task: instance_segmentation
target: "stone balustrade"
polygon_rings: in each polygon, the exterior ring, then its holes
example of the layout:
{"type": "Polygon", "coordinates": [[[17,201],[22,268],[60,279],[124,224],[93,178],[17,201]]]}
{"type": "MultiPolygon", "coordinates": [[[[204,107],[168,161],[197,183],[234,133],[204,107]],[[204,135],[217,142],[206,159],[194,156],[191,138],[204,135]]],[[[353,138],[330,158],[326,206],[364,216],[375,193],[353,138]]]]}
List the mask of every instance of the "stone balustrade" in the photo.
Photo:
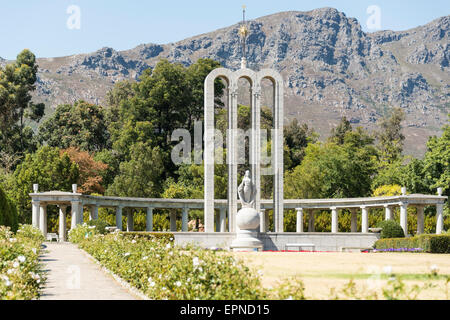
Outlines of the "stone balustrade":
{"type": "MultiPolygon", "coordinates": [[[[40,228],[45,235],[47,231],[47,205],[55,205],[59,207],[60,221],[60,241],[66,241],[66,232],[65,219],[67,207],[71,207],[71,229],[83,222],[83,209],[87,208],[90,212],[89,219],[98,219],[98,211],[100,207],[115,208],[116,226],[122,231],[122,216],[125,208],[127,217],[127,231],[134,231],[134,218],[131,209],[142,209],[146,211],[146,231],[153,231],[153,209],[177,209],[181,215],[181,232],[188,232],[189,210],[196,209],[204,210],[204,199],[171,199],[149,198],[137,198],[85,195],[74,192],[48,191],[39,193],[36,188],[30,195],[32,199],[32,220],[33,225],[40,228]]],[[[443,230],[443,206],[448,197],[437,195],[410,194],[397,196],[383,197],[336,199],[284,199],[284,210],[295,209],[297,216],[296,233],[304,233],[303,218],[304,214],[309,214],[308,232],[314,232],[314,216],[316,211],[330,210],[332,220],[331,233],[339,233],[338,225],[340,210],[349,209],[351,213],[351,232],[355,233],[357,229],[357,221],[358,213],[361,212],[361,233],[368,233],[368,219],[371,209],[382,207],[385,211],[385,219],[392,219],[392,210],[396,207],[400,207],[400,224],[405,231],[407,227],[407,207],[412,206],[417,208],[417,234],[424,233],[424,206],[435,206],[437,219],[436,226],[436,233],[440,234],[443,230]]],[[[234,229],[229,225],[227,200],[214,200],[215,216],[216,221],[215,232],[226,232],[234,229]]],[[[269,220],[269,211],[273,211],[273,200],[261,200],[261,215],[260,232],[272,232],[276,230],[268,230],[269,220]]],[[[177,231],[176,222],[178,211],[170,210],[170,231],[177,231]]]]}

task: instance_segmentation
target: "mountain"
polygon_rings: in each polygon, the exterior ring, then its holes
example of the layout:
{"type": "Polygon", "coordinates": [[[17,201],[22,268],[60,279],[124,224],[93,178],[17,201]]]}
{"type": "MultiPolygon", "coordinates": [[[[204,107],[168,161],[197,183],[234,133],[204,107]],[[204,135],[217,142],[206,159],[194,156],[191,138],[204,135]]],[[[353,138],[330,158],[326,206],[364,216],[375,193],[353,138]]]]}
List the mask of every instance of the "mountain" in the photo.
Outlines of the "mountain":
{"type": "MultiPolygon", "coordinates": [[[[277,69],[285,79],[285,123],[294,117],[311,125],[325,137],[344,114],[354,125],[360,125],[370,130],[376,128],[376,121],[392,107],[402,107],[406,113],[405,129],[406,141],[406,153],[418,156],[424,155],[426,139],[431,135],[439,135],[450,111],[450,69],[449,28],[450,16],[442,17],[427,24],[407,31],[381,31],[373,33],[364,33],[359,22],[332,8],[323,8],[305,12],[290,11],[278,13],[249,21],[248,53],[247,57],[249,67],[256,70],[266,67],[277,69]]],[[[111,48],[103,48],[93,53],[54,58],[38,58],[39,70],[35,100],[43,102],[51,109],[62,103],[72,103],[80,98],[94,103],[102,103],[106,93],[116,82],[125,79],[137,79],[145,68],[153,67],[162,58],[188,65],[200,58],[209,58],[217,60],[225,67],[236,69],[240,66],[240,41],[235,25],[170,44],[143,44],[127,51],[116,51],[111,48]]]]}

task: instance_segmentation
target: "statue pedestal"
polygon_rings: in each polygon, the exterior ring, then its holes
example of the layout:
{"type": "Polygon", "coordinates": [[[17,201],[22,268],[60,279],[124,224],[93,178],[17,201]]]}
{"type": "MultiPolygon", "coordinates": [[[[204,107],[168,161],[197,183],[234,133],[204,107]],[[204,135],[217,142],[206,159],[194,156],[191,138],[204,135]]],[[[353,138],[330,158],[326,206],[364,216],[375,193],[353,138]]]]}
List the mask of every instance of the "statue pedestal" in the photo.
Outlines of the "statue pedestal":
{"type": "Polygon", "coordinates": [[[236,252],[241,251],[259,251],[263,249],[263,243],[257,238],[258,234],[258,228],[260,223],[260,219],[259,214],[254,208],[249,207],[243,208],[238,211],[236,219],[236,223],[238,228],[236,235],[236,239],[234,239],[229,248],[236,252]]]}

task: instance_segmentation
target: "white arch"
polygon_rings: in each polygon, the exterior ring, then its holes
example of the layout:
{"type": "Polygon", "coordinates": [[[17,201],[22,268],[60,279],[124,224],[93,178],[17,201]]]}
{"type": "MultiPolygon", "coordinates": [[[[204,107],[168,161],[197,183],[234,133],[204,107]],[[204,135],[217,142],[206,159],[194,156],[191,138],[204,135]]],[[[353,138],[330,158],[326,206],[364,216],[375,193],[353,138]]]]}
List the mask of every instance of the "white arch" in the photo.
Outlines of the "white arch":
{"type": "MultiPolygon", "coordinates": [[[[266,77],[272,81],[274,90],[274,121],[275,135],[273,139],[274,161],[272,165],[275,169],[274,196],[275,232],[283,232],[283,99],[283,80],[278,72],[270,69],[264,69],[258,72],[245,68],[233,72],[225,68],[219,68],[214,70],[205,78],[205,147],[204,158],[205,162],[204,181],[204,189],[205,205],[204,209],[205,221],[205,232],[214,232],[214,138],[213,134],[214,130],[214,82],[217,77],[224,77],[228,83],[228,117],[227,152],[228,174],[228,204],[229,232],[235,232],[235,215],[237,211],[237,143],[236,139],[237,119],[237,96],[239,79],[246,78],[250,83],[252,90],[251,108],[252,112],[251,164],[252,179],[260,191],[260,127],[261,83],[266,77]]],[[[260,192],[258,192],[255,204],[255,209],[260,211],[260,192]]]]}

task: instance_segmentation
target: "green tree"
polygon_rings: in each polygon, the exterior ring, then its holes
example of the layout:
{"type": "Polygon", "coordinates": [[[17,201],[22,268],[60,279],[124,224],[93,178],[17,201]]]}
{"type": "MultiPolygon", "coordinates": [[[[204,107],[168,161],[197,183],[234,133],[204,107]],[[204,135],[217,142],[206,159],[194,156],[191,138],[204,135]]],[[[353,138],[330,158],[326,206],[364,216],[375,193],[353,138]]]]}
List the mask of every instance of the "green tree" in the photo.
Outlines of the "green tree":
{"type": "Polygon", "coordinates": [[[285,152],[285,158],[290,158],[290,165],[286,168],[290,170],[297,166],[301,163],[305,155],[305,150],[306,146],[310,143],[315,143],[318,138],[318,134],[305,123],[304,122],[301,126],[298,122],[296,118],[294,118],[289,125],[284,128],[284,136],[285,144],[287,147],[287,152],[285,152]]]}
{"type": "MultiPolygon", "coordinates": [[[[182,128],[192,130],[194,120],[201,120],[203,113],[203,94],[204,80],[207,74],[220,64],[208,59],[199,59],[196,63],[187,68],[180,64],[174,64],[164,60],[159,61],[153,70],[149,69],[142,74],[139,82],[133,84],[121,83],[114,88],[108,95],[108,102],[111,108],[109,113],[111,137],[113,149],[118,154],[120,162],[130,161],[130,149],[135,143],[144,142],[154,147],[159,147],[163,153],[169,153],[176,142],[171,141],[172,132],[176,129],[182,128]]],[[[174,176],[177,168],[171,161],[167,161],[163,163],[165,168],[164,177],[174,176]]],[[[223,92],[223,84],[218,80],[216,84],[216,102],[220,105],[220,98],[223,92]]]]}
{"type": "MultiPolygon", "coordinates": [[[[430,191],[434,190],[438,187],[442,187],[445,195],[450,197],[450,125],[448,124],[443,127],[443,133],[441,137],[431,137],[427,143],[427,150],[423,162],[423,169],[425,180],[425,185],[429,186],[430,191]]],[[[450,120],[450,114],[449,116],[449,122],[450,120]]]]}
{"type": "Polygon", "coordinates": [[[7,65],[4,69],[0,68],[0,149],[10,155],[15,154],[22,155],[27,152],[36,150],[36,142],[33,138],[33,131],[30,126],[32,121],[37,122],[41,119],[44,114],[44,104],[40,103],[33,103],[31,94],[35,89],[35,83],[37,79],[36,73],[38,68],[34,54],[30,51],[26,49],[19,53],[15,62],[7,65]]]}
{"type": "Polygon", "coordinates": [[[65,149],[71,147],[77,147],[85,151],[98,151],[109,147],[109,134],[107,126],[106,117],[104,109],[100,106],[81,101],[77,101],[74,105],[67,104],[58,106],[53,114],[39,126],[39,139],[51,146],[65,149]]]}
{"type": "Polygon", "coordinates": [[[35,183],[39,184],[39,189],[42,191],[56,190],[67,191],[71,191],[71,185],[77,181],[79,177],[79,169],[77,165],[70,160],[69,156],[65,153],[61,155],[59,148],[55,148],[48,146],[44,146],[37,150],[37,152],[32,154],[27,154],[23,162],[18,165],[13,175],[6,182],[5,190],[8,194],[10,199],[15,203],[19,216],[19,222],[28,224],[31,220],[31,203],[29,194],[33,191],[32,187],[35,183]]]}
{"type": "Polygon", "coordinates": [[[402,185],[403,181],[402,176],[403,178],[405,168],[403,164],[403,160],[397,160],[387,164],[379,165],[377,173],[374,177],[372,183],[372,191],[384,185],[402,185]]]}
{"type": "Polygon", "coordinates": [[[106,189],[113,183],[115,176],[119,175],[120,165],[120,158],[118,153],[114,150],[105,149],[94,154],[94,160],[100,162],[101,162],[107,165],[107,168],[99,173],[102,178],[103,185],[106,189]]]}
{"type": "MultiPolygon", "coordinates": [[[[204,82],[208,74],[215,69],[221,67],[220,63],[211,59],[206,59],[202,58],[197,60],[197,62],[189,66],[186,71],[186,81],[189,86],[191,98],[190,97],[190,102],[187,106],[187,122],[186,126],[192,133],[194,121],[197,120],[203,119],[204,107],[204,82]]],[[[225,87],[220,79],[216,79],[214,88],[215,92],[215,104],[218,106],[223,106],[221,99],[225,87]]]]}
{"type": "Polygon", "coordinates": [[[6,195],[4,191],[0,187],[0,225],[9,226],[13,232],[17,231],[18,227],[18,216],[17,211],[15,207],[11,201],[6,195]]]}
{"type": "Polygon", "coordinates": [[[402,186],[407,188],[408,192],[413,193],[419,193],[426,194],[430,192],[430,186],[426,184],[426,181],[424,173],[424,162],[425,161],[413,158],[403,169],[401,173],[401,179],[402,186]]]}
{"type": "Polygon", "coordinates": [[[318,142],[307,146],[305,152],[305,156],[301,164],[292,170],[285,173],[285,194],[286,198],[322,198],[355,197],[366,196],[370,194],[372,177],[376,171],[377,153],[373,145],[373,139],[359,128],[355,131],[350,131],[346,133],[343,144],[339,145],[334,142],[330,142],[322,143],[318,142]]]}
{"type": "Polygon", "coordinates": [[[120,164],[119,174],[115,177],[114,181],[109,187],[107,191],[108,195],[127,197],[159,197],[162,191],[164,164],[170,158],[158,147],[152,147],[145,143],[141,142],[135,144],[131,147],[130,160],[120,164]]]}
{"type": "Polygon", "coordinates": [[[350,123],[345,116],[343,117],[342,117],[340,122],[337,127],[332,129],[331,131],[331,135],[329,138],[329,140],[334,142],[338,144],[343,144],[344,142],[345,137],[346,133],[352,131],[352,127],[350,123]]]}
{"type": "Polygon", "coordinates": [[[386,163],[391,163],[397,160],[401,159],[401,155],[403,150],[403,144],[405,137],[402,133],[402,127],[401,123],[405,120],[405,112],[400,108],[393,108],[390,114],[382,118],[378,125],[379,129],[376,133],[376,136],[378,140],[378,147],[380,151],[381,160],[386,163]]]}

